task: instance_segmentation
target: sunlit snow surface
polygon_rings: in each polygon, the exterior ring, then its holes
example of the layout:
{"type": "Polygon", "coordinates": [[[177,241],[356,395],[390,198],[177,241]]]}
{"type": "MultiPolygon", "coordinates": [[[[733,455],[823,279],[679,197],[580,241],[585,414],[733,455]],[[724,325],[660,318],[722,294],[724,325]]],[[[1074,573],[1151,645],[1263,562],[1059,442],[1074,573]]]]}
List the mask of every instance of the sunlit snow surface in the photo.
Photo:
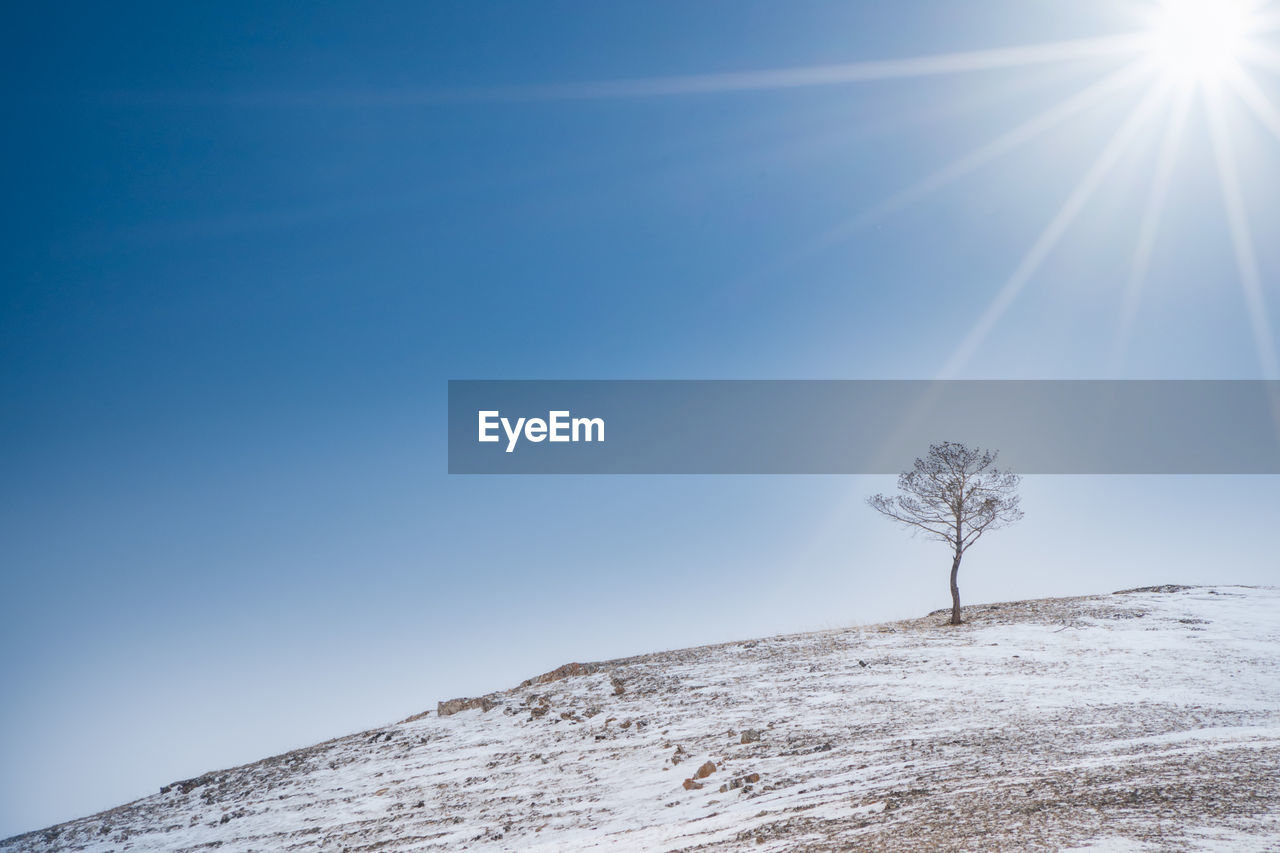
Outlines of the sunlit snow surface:
{"type": "Polygon", "coordinates": [[[209,776],[102,814],[0,842],[0,850],[273,851],[562,850],[1061,850],[1280,850],[1280,589],[1216,587],[972,607],[960,629],[943,626],[943,617],[668,652],[611,662],[598,672],[497,694],[497,707],[387,726],[209,776]],[[699,790],[681,784],[708,759],[716,765],[699,790]],[[759,781],[719,790],[754,772],[759,781]],[[747,729],[759,730],[759,741],[741,743],[747,729]]]}

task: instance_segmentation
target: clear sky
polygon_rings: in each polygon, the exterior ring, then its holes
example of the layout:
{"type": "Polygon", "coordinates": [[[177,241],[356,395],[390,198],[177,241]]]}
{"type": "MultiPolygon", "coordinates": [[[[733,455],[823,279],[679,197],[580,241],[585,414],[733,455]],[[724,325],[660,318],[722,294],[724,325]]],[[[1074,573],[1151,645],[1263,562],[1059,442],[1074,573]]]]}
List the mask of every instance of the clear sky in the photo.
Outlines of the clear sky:
{"type": "MultiPolygon", "coordinates": [[[[947,554],[892,528],[862,504],[884,477],[449,477],[445,472],[445,390],[449,378],[1277,378],[1273,332],[1280,324],[1280,43],[1274,6],[1232,18],[1140,1],[921,0],[902,3],[583,3],[128,4],[14,8],[0,36],[6,111],[0,380],[0,837],[109,807],[176,780],[400,718],[449,697],[500,689],[565,662],[920,614],[947,604],[947,554]]],[[[1043,478],[1025,481],[1025,522],[986,540],[967,557],[960,582],[967,601],[1097,592],[1161,582],[1280,583],[1272,532],[1280,505],[1277,477],[1043,478]]]]}

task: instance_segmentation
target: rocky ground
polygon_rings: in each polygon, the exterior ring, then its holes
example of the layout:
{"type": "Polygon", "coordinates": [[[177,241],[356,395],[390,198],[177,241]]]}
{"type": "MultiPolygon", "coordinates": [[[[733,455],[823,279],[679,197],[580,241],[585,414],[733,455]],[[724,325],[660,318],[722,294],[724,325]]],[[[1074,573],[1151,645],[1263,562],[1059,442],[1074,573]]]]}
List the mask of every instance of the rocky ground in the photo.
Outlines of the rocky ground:
{"type": "Polygon", "coordinates": [[[0,842],[1,851],[163,851],[676,850],[909,850],[1280,851],[1280,589],[1165,587],[1103,596],[968,607],[964,627],[945,626],[945,613],[897,623],[747,641],[562,668],[506,692],[450,704],[400,723],[164,787],[159,793],[110,811],[0,842]]]}

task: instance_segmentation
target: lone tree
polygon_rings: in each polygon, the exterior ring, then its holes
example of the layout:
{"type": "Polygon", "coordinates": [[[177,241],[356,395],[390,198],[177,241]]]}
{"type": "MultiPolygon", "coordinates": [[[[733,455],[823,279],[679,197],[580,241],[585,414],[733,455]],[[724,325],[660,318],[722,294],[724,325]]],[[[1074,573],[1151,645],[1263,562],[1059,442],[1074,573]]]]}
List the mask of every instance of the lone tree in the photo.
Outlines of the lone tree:
{"type": "Polygon", "coordinates": [[[1012,472],[995,468],[997,453],[950,442],[931,445],[927,456],[916,459],[913,468],[899,475],[898,486],[901,494],[890,496],[876,494],[867,500],[871,507],[891,519],[948,545],[953,553],[950,580],[952,607],[950,625],[961,625],[961,610],[957,577],[963,554],[986,532],[1020,520],[1023,516],[1016,491],[1021,478],[1012,472]]]}

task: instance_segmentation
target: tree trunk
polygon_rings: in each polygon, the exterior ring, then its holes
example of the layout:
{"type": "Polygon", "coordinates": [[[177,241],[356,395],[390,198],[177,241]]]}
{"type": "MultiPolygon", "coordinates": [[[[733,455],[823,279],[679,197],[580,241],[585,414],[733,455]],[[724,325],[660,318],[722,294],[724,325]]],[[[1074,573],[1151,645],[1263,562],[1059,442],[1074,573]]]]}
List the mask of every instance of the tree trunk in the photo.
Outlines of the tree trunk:
{"type": "Polygon", "coordinates": [[[957,582],[958,570],[961,562],[962,554],[957,552],[954,557],[950,575],[950,587],[952,599],[952,611],[950,621],[950,625],[959,625],[962,623],[961,616],[961,609],[959,593],[957,582]]]}

